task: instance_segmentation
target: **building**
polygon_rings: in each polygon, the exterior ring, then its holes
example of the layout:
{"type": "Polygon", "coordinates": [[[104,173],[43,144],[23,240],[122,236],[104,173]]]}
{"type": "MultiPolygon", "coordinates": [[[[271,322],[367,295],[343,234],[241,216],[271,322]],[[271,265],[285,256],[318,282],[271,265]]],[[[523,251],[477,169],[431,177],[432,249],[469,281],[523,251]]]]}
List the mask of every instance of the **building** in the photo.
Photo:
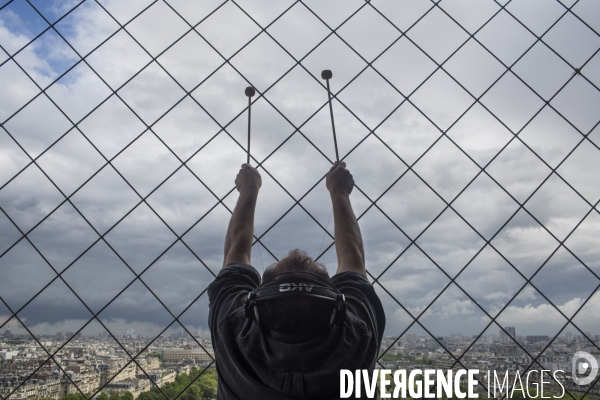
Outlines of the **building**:
{"type": "Polygon", "coordinates": [[[195,347],[191,348],[166,348],[161,350],[161,360],[164,362],[177,362],[189,358],[193,359],[197,362],[212,361],[214,358],[214,353],[211,348],[207,348],[208,354],[200,347],[195,347]]]}
{"type": "Polygon", "coordinates": [[[136,376],[136,364],[132,362],[127,365],[124,360],[118,360],[120,361],[115,361],[103,363],[98,365],[98,369],[100,373],[99,377],[100,385],[105,385],[109,380],[114,383],[117,382],[134,379],[136,376]]]}
{"type": "Polygon", "coordinates": [[[532,343],[530,344],[541,342],[545,342],[549,340],[550,339],[549,336],[545,335],[527,335],[526,338],[527,342],[532,343]]]}
{"type": "Polygon", "coordinates": [[[210,340],[210,331],[206,330],[195,330],[193,333],[195,338],[203,339],[206,340],[210,340]]]}
{"type": "Polygon", "coordinates": [[[69,331],[58,331],[55,336],[57,340],[66,340],[70,339],[73,335],[73,332],[69,331]]]}
{"type": "Polygon", "coordinates": [[[504,329],[500,329],[499,331],[500,341],[502,343],[512,343],[516,338],[516,332],[515,327],[504,327],[504,329]]]}
{"type": "Polygon", "coordinates": [[[571,343],[573,340],[573,333],[571,332],[567,332],[565,335],[565,340],[567,343],[571,343]]]}
{"type": "Polygon", "coordinates": [[[15,357],[20,353],[17,351],[0,351],[0,359],[5,360],[3,361],[10,360],[14,357],[15,357]]]}
{"type": "Polygon", "coordinates": [[[10,400],[25,400],[31,398],[60,399],[63,395],[63,390],[60,378],[57,374],[47,375],[43,376],[38,373],[35,378],[22,382],[17,376],[7,377],[0,377],[0,396],[5,397],[10,396],[10,400]]]}

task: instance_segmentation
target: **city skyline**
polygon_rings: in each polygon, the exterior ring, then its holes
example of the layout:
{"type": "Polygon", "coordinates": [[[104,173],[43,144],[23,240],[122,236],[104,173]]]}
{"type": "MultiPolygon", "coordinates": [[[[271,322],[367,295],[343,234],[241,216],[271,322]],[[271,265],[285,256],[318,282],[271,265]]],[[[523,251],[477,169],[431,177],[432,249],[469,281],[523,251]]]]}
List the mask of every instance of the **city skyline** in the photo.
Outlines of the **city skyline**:
{"type": "MultiPolygon", "coordinates": [[[[0,351],[0,394],[17,399],[28,397],[39,397],[59,399],[70,393],[100,394],[100,390],[111,395],[122,395],[128,391],[134,399],[146,392],[155,384],[165,390],[169,389],[173,396],[180,394],[168,383],[186,381],[185,375],[198,376],[198,372],[215,377],[212,365],[214,357],[210,340],[201,336],[207,332],[194,332],[199,335],[195,339],[187,338],[184,332],[152,338],[133,337],[132,329],[117,342],[107,333],[94,337],[75,337],[48,361],[38,362],[45,359],[43,349],[33,340],[15,340],[15,336],[0,338],[0,343],[5,340],[0,351]],[[34,378],[25,380],[32,372],[34,378]]],[[[411,370],[429,368],[456,370],[464,368],[478,369],[484,376],[488,373],[510,374],[510,379],[514,379],[515,374],[525,375],[528,370],[544,369],[550,371],[570,394],[586,394],[593,400],[600,398],[600,389],[589,385],[579,386],[573,384],[570,379],[575,353],[579,351],[595,352],[596,347],[579,335],[566,334],[551,343],[535,341],[526,344],[523,348],[502,339],[502,330],[499,335],[481,338],[471,345],[471,339],[458,334],[436,339],[410,334],[400,339],[384,336],[380,351],[381,358],[378,362],[379,368],[411,370]],[[460,356],[461,361],[455,361],[460,356]]],[[[485,380],[480,374],[478,390],[483,393],[487,391],[485,380]]],[[[41,343],[54,351],[56,344],[52,344],[52,338],[41,343]]],[[[551,393],[557,393],[558,385],[551,380],[549,385],[551,393]]],[[[56,336],[59,342],[68,338],[63,336],[66,332],[58,332],[56,336]]],[[[505,327],[506,331],[513,333],[512,327],[505,327]]],[[[600,335],[596,335],[595,340],[600,342],[600,335]]]]}

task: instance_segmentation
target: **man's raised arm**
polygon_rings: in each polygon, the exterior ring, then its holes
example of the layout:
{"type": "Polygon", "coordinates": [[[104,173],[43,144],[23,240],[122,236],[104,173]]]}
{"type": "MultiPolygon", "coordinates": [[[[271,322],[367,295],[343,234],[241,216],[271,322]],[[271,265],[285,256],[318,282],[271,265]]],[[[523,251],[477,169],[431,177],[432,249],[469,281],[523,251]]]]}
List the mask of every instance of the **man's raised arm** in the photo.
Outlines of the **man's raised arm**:
{"type": "Polygon", "coordinates": [[[251,251],[253,238],[255,209],[259,190],[262,184],[261,176],[256,169],[247,164],[243,164],[235,180],[236,187],[240,194],[229,224],[225,242],[223,267],[230,263],[237,262],[248,264],[251,262],[251,251]]]}
{"type": "Polygon", "coordinates": [[[366,276],[364,249],[361,232],[352,208],[349,196],[354,186],[354,181],[352,176],[346,168],[345,162],[335,162],[326,177],[326,185],[330,193],[333,207],[334,223],[335,226],[334,231],[338,264],[337,273],[348,271],[355,271],[361,273],[366,276]]]}

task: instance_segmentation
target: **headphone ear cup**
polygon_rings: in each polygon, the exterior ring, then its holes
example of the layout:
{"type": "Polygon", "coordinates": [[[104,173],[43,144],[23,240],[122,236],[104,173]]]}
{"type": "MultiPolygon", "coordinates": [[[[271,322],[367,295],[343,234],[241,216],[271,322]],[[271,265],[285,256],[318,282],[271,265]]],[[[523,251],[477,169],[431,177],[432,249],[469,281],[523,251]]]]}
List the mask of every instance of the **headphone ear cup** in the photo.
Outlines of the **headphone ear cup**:
{"type": "Polygon", "coordinates": [[[332,315],[333,322],[334,324],[339,326],[343,324],[343,323],[346,319],[347,309],[345,299],[345,297],[342,293],[341,296],[338,296],[338,300],[335,307],[334,311],[334,315],[332,315]]]}
{"type": "Polygon", "coordinates": [[[254,307],[253,307],[255,319],[258,325],[261,326],[261,320],[259,316],[259,312],[257,304],[254,304],[254,307]]]}
{"type": "Polygon", "coordinates": [[[247,299],[244,306],[245,314],[248,319],[250,319],[254,318],[256,322],[260,325],[261,324],[261,320],[259,316],[258,306],[257,303],[249,298],[250,299],[247,299]]]}
{"type": "Polygon", "coordinates": [[[337,311],[337,307],[338,306],[334,307],[332,312],[331,317],[329,324],[330,328],[335,324],[338,325],[337,320],[337,315],[338,309],[337,311]]]}
{"type": "Polygon", "coordinates": [[[247,318],[252,318],[253,316],[253,310],[256,306],[256,302],[254,299],[255,293],[254,291],[248,293],[247,299],[244,305],[245,314],[247,318]]]}
{"type": "Polygon", "coordinates": [[[246,301],[244,306],[245,312],[245,314],[247,318],[252,318],[252,309],[253,307],[249,299],[247,300],[246,301]]]}

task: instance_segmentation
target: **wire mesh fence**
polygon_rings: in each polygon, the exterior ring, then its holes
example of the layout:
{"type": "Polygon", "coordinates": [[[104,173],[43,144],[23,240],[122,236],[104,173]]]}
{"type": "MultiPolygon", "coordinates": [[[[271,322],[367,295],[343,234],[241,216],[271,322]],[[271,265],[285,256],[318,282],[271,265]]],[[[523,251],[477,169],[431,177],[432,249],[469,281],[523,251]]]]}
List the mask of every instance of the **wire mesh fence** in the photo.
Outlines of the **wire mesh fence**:
{"type": "MultiPolygon", "coordinates": [[[[254,86],[252,160],[263,176],[252,262],[260,271],[294,247],[302,248],[335,272],[334,240],[324,177],[335,157],[330,131],[326,89],[319,72],[327,68],[335,72],[331,83],[340,152],[356,179],[352,199],[365,239],[368,273],[385,306],[388,324],[379,364],[425,358],[439,366],[469,368],[486,359],[493,365],[499,356],[519,364],[522,370],[550,369],[564,353],[576,348],[598,353],[598,274],[600,95],[600,9],[595,1],[327,1],[234,1],[194,3],[176,0],[50,2],[11,0],[0,7],[0,111],[3,169],[0,190],[0,320],[5,342],[17,340],[7,329],[32,338],[38,349],[21,348],[23,366],[4,355],[3,374],[18,377],[3,381],[2,398],[45,397],[27,392],[29,383],[50,371],[57,372],[64,385],[90,399],[105,389],[132,390],[118,385],[135,375],[167,398],[180,397],[196,380],[175,395],[160,384],[153,355],[173,334],[205,361],[195,380],[215,364],[209,341],[203,339],[208,307],[205,290],[220,268],[225,228],[236,198],[233,177],[246,156],[246,85],[254,86]],[[95,343],[98,383],[71,365],[90,336],[111,340],[95,343]],[[109,353],[120,359],[107,369],[109,353]]],[[[566,386],[567,395],[599,397],[598,380],[584,387],[566,386]]]]}

